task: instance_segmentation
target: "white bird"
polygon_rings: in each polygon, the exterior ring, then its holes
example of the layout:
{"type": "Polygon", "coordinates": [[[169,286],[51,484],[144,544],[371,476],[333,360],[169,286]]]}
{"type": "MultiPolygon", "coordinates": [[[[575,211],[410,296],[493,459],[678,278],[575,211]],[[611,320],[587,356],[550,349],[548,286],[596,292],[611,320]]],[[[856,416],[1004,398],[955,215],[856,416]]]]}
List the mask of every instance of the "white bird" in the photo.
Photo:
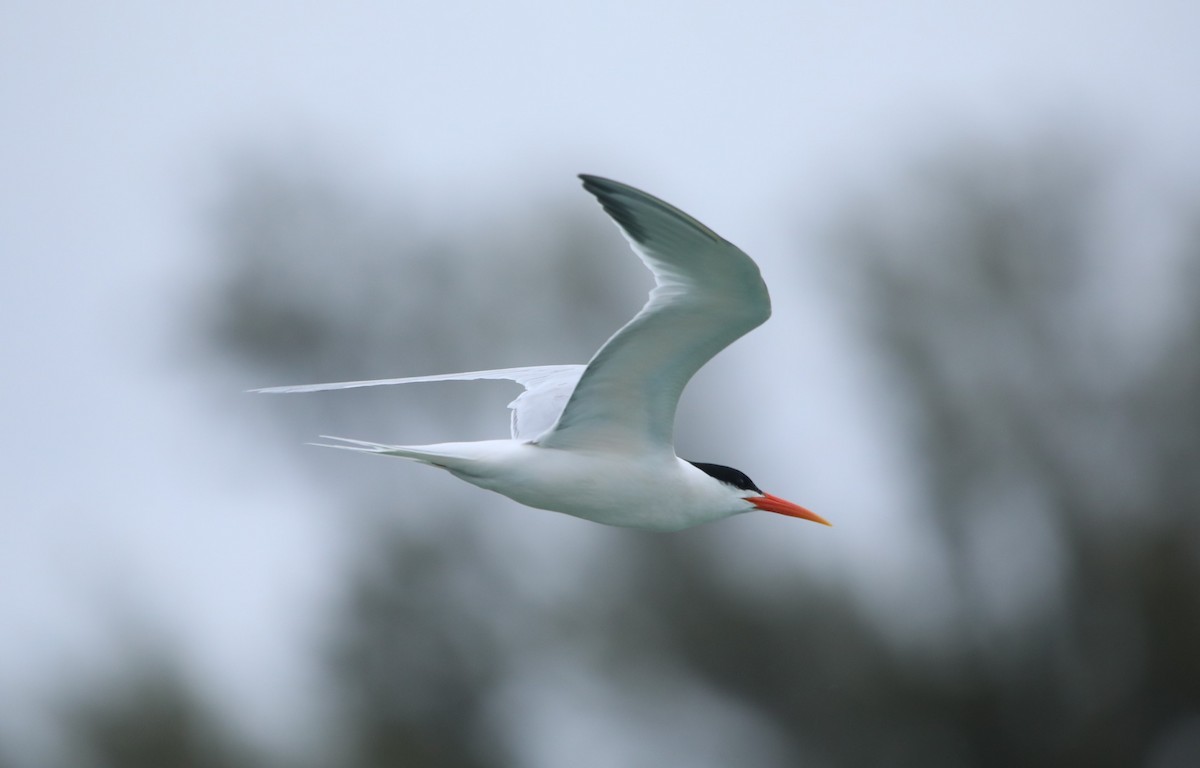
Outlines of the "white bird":
{"type": "Polygon", "coordinates": [[[585,189],[596,197],[652,273],[656,284],[642,310],[603,345],[588,364],[515,368],[429,376],[264,388],[254,392],[291,393],[447,380],[504,379],[523,385],[525,391],[512,402],[511,439],[417,445],[390,445],[323,435],[342,444],[326,446],[408,459],[438,467],[467,482],[532,507],[556,511],[605,524],[668,532],[758,509],[830,524],[812,511],[762,491],[746,474],[727,466],[685,461],[675,455],[673,436],[676,407],[686,383],[714,355],[770,317],[770,298],[757,266],[745,253],[679,209],[635,188],[596,176],[580,175],[585,189]]]}

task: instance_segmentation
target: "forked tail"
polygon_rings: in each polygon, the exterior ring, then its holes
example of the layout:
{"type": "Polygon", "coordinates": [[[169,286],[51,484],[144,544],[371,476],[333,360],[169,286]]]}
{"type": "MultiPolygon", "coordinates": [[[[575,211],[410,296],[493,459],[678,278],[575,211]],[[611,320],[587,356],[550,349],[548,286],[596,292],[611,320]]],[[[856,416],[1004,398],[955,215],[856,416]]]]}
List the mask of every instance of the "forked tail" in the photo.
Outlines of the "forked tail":
{"type": "Polygon", "coordinates": [[[320,435],[320,439],[335,441],[343,444],[310,442],[306,444],[315,446],[397,457],[443,467],[447,466],[446,460],[456,458],[452,455],[443,453],[433,450],[437,446],[397,446],[341,437],[325,435],[320,435]]]}
{"type": "Polygon", "coordinates": [[[324,440],[338,441],[335,443],[307,443],[311,445],[400,458],[419,462],[456,472],[470,472],[476,469],[480,460],[486,459],[488,443],[509,444],[508,440],[459,443],[447,443],[413,446],[384,444],[335,436],[321,435],[324,440]]]}

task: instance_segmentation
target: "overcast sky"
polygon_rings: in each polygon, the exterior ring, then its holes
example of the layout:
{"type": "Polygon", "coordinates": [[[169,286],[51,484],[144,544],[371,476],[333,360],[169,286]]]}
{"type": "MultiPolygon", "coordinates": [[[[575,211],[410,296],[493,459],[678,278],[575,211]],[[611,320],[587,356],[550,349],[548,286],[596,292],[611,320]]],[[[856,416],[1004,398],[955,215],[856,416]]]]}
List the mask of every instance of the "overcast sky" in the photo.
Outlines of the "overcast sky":
{"type": "MultiPolygon", "coordinates": [[[[759,261],[768,280],[793,276],[800,227],[817,224],[851,190],[865,188],[948,137],[981,133],[1003,141],[1055,126],[1092,128],[1144,176],[1168,191],[1199,177],[1200,6],[1193,2],[826,3],[744,2],[573,3],[549,2],[329,3],[6,3],[0,9],[0,341],[6,368],[0,380],[0,617],[0,720],[26,713],[16,699],[58,673],[82,667],[119,641],[97,603],[151,611],[194,657],[201,677],[232,678],[268,657],[261,621],[294,622],[299,606],[327,588],[338,537],[318,494],[264,448],[275,434],[249,446],[197,365],[172,354],[183,333],[179,301],[210,274],[207,210],[232,164],[247,150],[319,158],[368,187],[404,195],[434,223],[492,204],[506,210],[560,196],[583,210],[592,205],[573,178],[581,170],[628,181],[676,202],[739,244],[759,261]],[[220,557],[226,580],[211,578],[212,558],[220,557]]],[[[771,330],[822,317],[822,298],[774,291],[777,319],[741,343],[711,376],[738,376],[734,363],[786,347],[808,355],[782,361],[781,372],[820,380],[790,418],[818,436],[871,412],[834,328],[797,342],[771,330]]],[[[865,467],[885,471],[867,433],[825,452],[831,468],[801,501],[821,511],[869,506],[874,490],[854,481],[865,467]]],[[[764,381],[766,409],[793,390],[764,381]]],[[[840,516],[838,529],[851,539],[861,523],[840,516]]]]}

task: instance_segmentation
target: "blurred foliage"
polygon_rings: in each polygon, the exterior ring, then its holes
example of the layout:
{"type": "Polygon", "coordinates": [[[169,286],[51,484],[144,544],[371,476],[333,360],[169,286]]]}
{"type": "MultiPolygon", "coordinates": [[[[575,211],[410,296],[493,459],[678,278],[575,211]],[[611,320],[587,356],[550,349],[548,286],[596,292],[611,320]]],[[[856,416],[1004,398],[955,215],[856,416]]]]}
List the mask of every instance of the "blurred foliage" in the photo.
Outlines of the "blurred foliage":
{"type": "MultiPolygon", "coordinates": [[[[898,644],[870,612],[833,586],[790,579],[749,595],[733,576],[747,553],[729,551],[711,527],[670,536],[612,533],[607,566],[558,600],[523,592],[517,570],[530,564],[505,562],[463,511],[481,503],[475,489],[412,502],[436,504],[447,522],[434,530],[371,524],[329,633],[325,659],[337,737],[301,763],[337,766],[518,766],[540,750],[528,740],[562,740],[538,702],[592,703],[603,715],[567,754],[600,744],[629,764],[867,766],[1187,766],[1200,764],[1200,321],[1200,227],[1193,220],[1172,295],[1147,298],[1174,304],[1165,333],[1144,338],[1120,331],[1112,266],[1139,256],[1108,251],[1101,237],[1115,181],[1102,158],[1063,144],[1036,143],[1017,150],[971,145],[922,163],[910,177],[845,210],[832,256],[849,263],[862,330],[905,411],[933,536],[951,564],[950,624],[934,650],[898,644]]],[[[563,216],[501,222],[484,217],[448,233],[322,179],[266,165],[243,168],[217,221],[225,272],[205,315],[212,347],[269,384],[578,361],[626,318],[640,292],[610,265],[620,246],[610,231],[563,216]]],[[[226,733],[177,679],[151,675],[69,708],[63,726],[94,766],[259,765],[269,763],[226,733]]],[[[374,402],[338,396],[297,398],[277,412],[311,432],[350,420],[370,439],[434,418],[450,437],[484,418],[457,390],[431,418],[402,396],[374,402]]],[[[364,476],[331,480],[353,506],[395,513],[392,490],[364,476]]]]}
{"type": "Polygon", "coordinates": [[[76,695],[67,702],[60,715],[67,737],[65,747],[67,764],[75,768],[121,768],[125,766],[175,766],[179,768],[238,768],[242,766],[258,766],[262,768],[277,764],[261,751],[254,748],[193,691],[179,670],[160,656],[150,655],[139,658],[135,669],[126,676],[92,688],[88,692],[76,695]]]}
{"type": "Polygon", "coordinates": [[[1115,229],[1105,218],[1113,191],[1102,160],[1078,145],[1049,140],[1018,151],[975,147],[928,163],[902,193],[854,215],[842,242],[861,268],[865,324],[904,392],[936,528],[951,559],[960,633],[954,695],[945,697],[934,712],[958,713],[969,762],[978,765],[1134,765],[1160,753],[1161,764],[1186,765],[1200,756],[1200,515],[1200,485],[1200,386],[1195,349],[1200,348],[1199,240],[1193,231],[1177,261],[1156,263],[1150,254],[1114,253],[1101,238],[1115,229]],[[1146,295],[1146,301],[1168,304],[1176,321],[1165,339],[1126,332],[1126,285],[1114,278],[1113,264],[1130,261],[1179,272],[1172,295],[1146,295]],[[1169,744],[1190,743],[1186,758],[1169,755],[1169,744]]]}

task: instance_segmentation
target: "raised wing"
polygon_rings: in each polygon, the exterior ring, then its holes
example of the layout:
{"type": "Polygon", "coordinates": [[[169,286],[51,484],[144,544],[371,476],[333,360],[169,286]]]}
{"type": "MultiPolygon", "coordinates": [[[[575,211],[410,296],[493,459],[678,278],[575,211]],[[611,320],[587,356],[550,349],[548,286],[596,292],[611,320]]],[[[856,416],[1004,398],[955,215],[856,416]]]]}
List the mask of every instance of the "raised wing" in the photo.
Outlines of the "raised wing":
{"type": "Polygon", "coordinates": [[[673,427],[678,399],[690,378],[719,351],[770,317],[770,299],[757,265],[743,252],[682,211],[635,188],[595,176],[582,175],[585,190],[593,194],[618,225],[636,253],[653,274],[656,285],[643,309],[602,347],[590,361],[553,429],[537,440],[546,447],[673,452],[673,427]]]}
{"type": "Polygon", "coordinates": [[[512,410],[511,429],[513,439],[528,440],[538,437],[555,423],[585,369],[584,365],[558,365],[514,368],[425,376],[303,385],[274,387],[250,390],[259,393],[299,393],[401,384],[458,380],[511,380],[523,386],[526,390],[507,406],[512,410]]]}

